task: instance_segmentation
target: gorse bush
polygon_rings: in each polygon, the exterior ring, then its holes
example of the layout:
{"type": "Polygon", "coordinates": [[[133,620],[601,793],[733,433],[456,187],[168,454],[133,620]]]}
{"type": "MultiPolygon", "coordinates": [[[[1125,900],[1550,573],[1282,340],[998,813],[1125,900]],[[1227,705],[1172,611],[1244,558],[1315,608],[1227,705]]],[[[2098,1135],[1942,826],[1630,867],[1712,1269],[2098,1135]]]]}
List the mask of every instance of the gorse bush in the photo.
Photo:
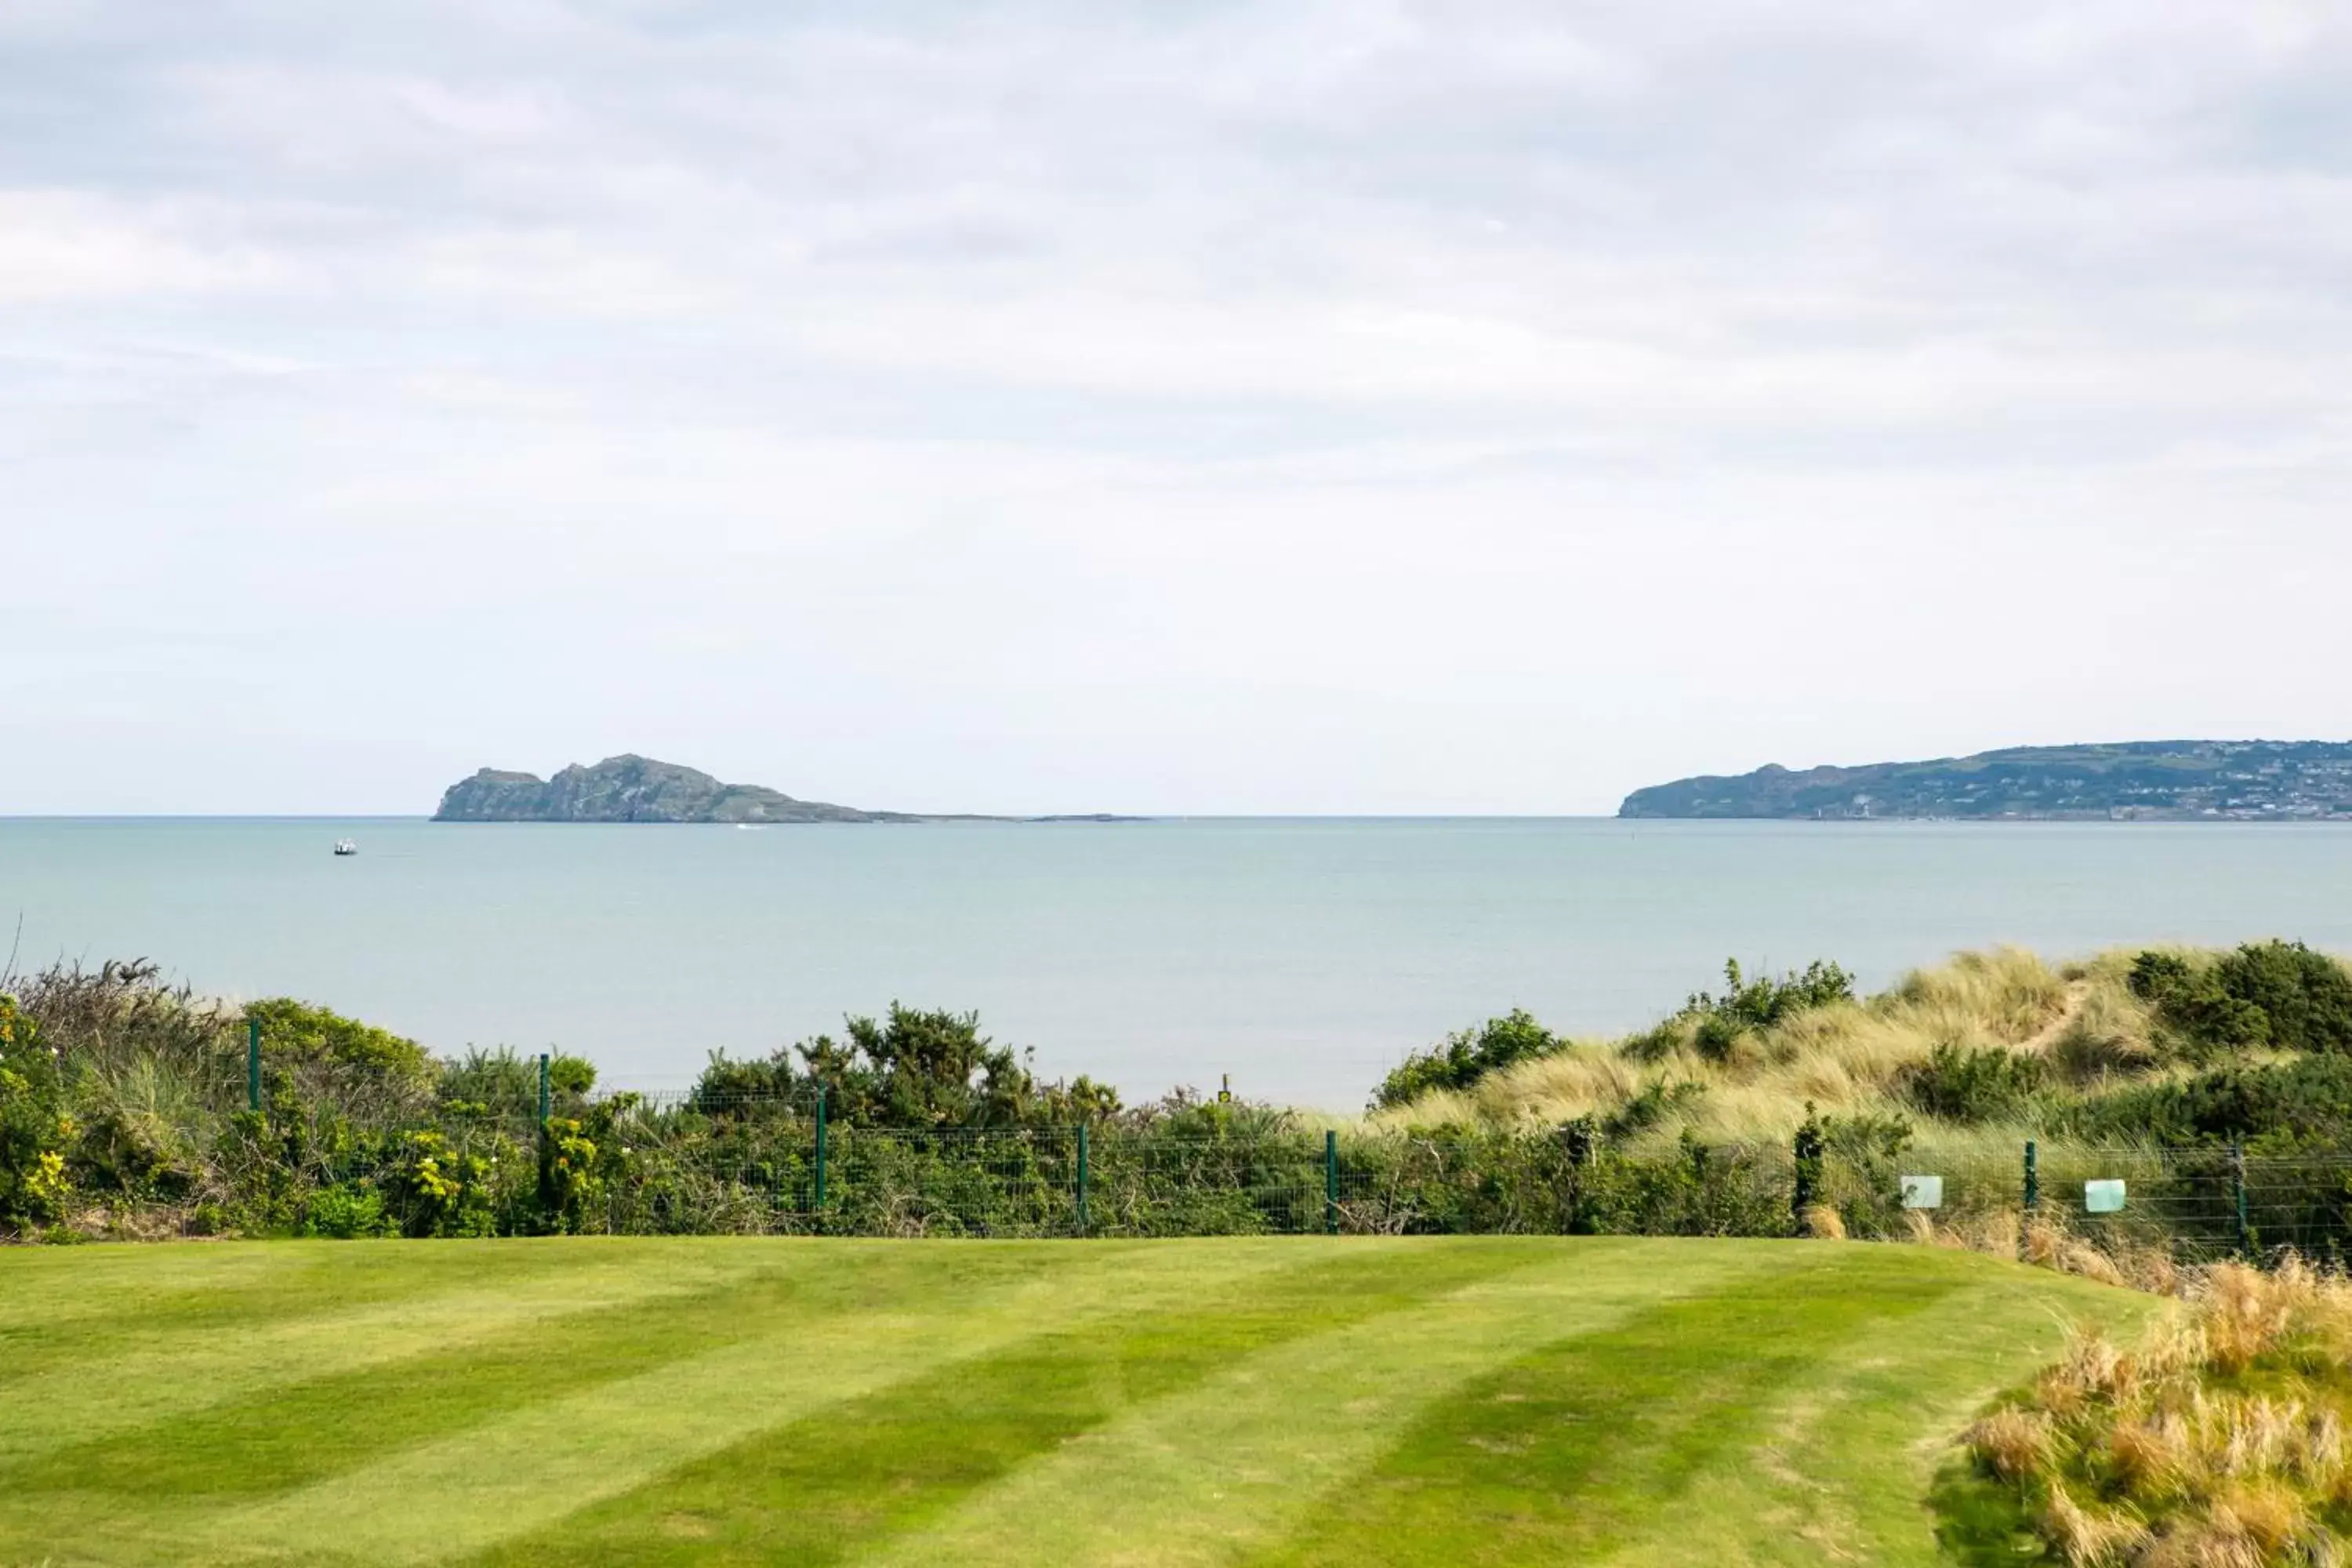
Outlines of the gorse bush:
{"type": "Polygon", "coordinates": [[[1117,1092],[1083,1076],[1069,1084],[1040,1081],[1023,1057],[981,1035],[976,1014],[910,1009],[894,1002],[885,1018],[851,1017],[840,1041],[825,1035],[778,1051],[763,1061],[736,1061],[716,1055],[694,1088],[693,1101],[705,1111],[723,1111],[736,1104],[761,1103],[812,1116],[820,1089],[825,1094],[829,1118],[847,1124],[973,1128],[1055,1124],[1106,1119],[1120,1110],[1117,1092]]]}
{"type": "Polygon", "coordinates": [[[2266,1019],[2268,1043],[2280,1049],[2306,1052],[2352,1052],[2352,974],[2334,960],[2300,943],[2273,941],[2244,945],[2222,957],[2214,970],[2224,994],[2261,1010],[2266,1019]]]}
{"type": "Polygon", "coordinates": [[[14,997],[0,994],[0,1226],[22,1232],[59,1222],[68,1189],[66,1150],[77,1129],[65,1104],[59,1068],[52,1047],[46,1044],[35,1021],[20,1010],[14,997]]]}
{"type": "Polygon", "coordinates": [[[1907,1068],[1899,1079],[1904,1097],[1924,1115],[1958,1122],[2012,1121],[2022,1118],[2051,1082],[2051,1071],[2046,1059],[1998,1047],[1971,1047],[1948,1040],[1935,1046],[1927,1061],[1907,1068]]]}
{"type": "Polygon", "coordinates": [[[2332,1055],[2257,1065],[2236,1065],[2209,1069],[2186,1079],[2127,1087],[2088,1097],[2055,1119],[2063,1129],[2083,1137],[2103,1141],[2145,1141],[2163,1144],[2214,1144],[2241,1140],[2257,1153],[2282,1153],[2308,1148],[2344,1149],[2352,1138],[2352,1057],[2332,1055]]]}
{"type": "Polygon", "coordinates": [[[1372,1103],[1377,1109],[1402,1106],[1433,1089],[1464,1089],[1488,1073],[1559,1051],[1567,1045],[1522,1008],[1489,1020],[1481,1026],[1452,1034],[1432,1049],[1413,1054],[1387,1075],[1374,1093],[1372,1103]]]}
{"type": "Polygon", "coordinates": [[[2296,1052],[2352,1051],[2352,974],[2336,961],[2298,942],[2269,942],[2245,944],[2212,962],[2193,962],[2184,954],[2158,951],[2141,952],[2133,962],[2127,982],[2133,994],[2152,1005],[2183,1054],[2207,1058],[2218,1051],[2268,1046],[2296,1052]]]}
{"type": "Polygon", "coordinates": [[[1720,996],[1706,991],[1694,993],[1680,1010],[1653,1030],[1629,1040],[1622,1049],[1636,1059],[1655,1059],[1685,1044],[1704,1058],[1719,1061],[1728,1058],[1743,1037],[1775,1028],[1811,1010],[1855,1000],[1852,976],[1837,963],[1816,960],[1801,972],[1748,979],[1737,960],[1726,961],[1725,989],[1720,996]]]}

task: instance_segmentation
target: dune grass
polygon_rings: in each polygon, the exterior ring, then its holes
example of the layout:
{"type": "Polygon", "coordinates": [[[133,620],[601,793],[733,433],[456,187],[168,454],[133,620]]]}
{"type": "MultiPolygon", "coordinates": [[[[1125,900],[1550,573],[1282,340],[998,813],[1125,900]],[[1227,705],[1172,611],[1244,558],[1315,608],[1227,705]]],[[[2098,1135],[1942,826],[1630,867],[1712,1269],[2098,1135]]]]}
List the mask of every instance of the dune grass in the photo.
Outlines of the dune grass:
{"type": "Polygon", "coordinates": [[[2137,1341],[2119,1342],[2098,1331],[2076,1332],[2063,1355],[2026,1389],[1979,1421],[1968,1435],[1972,1467],[1952,1464],[1937,1493],[1956,1548],[1967,1562],[2015,1562],[2020,1540],[2039,1540],[2050,1557],[2073,1564],[2146,1564],[2149,1568],[2246,1568],[2339,1562],[2352,1511],[2352,1283],[2292,1261],[2270,1273],[2222,1263],[2188,1279],[2185,1302],[2137,1341]]]}
{"type": "Polygon", "coordinates": [[[1772,1028],[1741,1034],[1726,1054],[1703,1051],[1692,1020],[1673,1020],[1625,1041],[1592,1040],[1489,1074],[1464,1090],[1433,1092],[1368,1119],[1374,1127],[1554,1126],[1589,1116],[1606,1120],[1652,1090],[1682,1089],[1641,1136],[1667,1142],[1685,1130],[1709,1143],[1784,1143],[1812,1107],[1832,1116],[1903,1116],[1941,1151],[1962,1152],[1976,1147],[2007,1159],[2035,1127],[1992,1121],[1940,1122],[1905,1094],[1905,1080],[1940,1047],[2011,1052],[2041,1059],[2058,1086],[2087,1091],[2187,1071],[2163,1052],[2154,1012],[2125,984],[2133,953],[2123,951],[2056,965],[2019,948],[1960,953],[1943,964],[1916,971],[1879,995],[1803,1010],[1772,1028]]]}
{"type": "Polygon", "coordinates": [[[7,1249],[0,1268],[0,1564],[1140,1563],[1936,1562],[1935,1521],[1924,1500],[1953,1433],[2058,1352],[2066,1319],[2135,1332],[2147,1298],[1950,1249],[1766,1241],[1311,1237],[1091,1244],[948,1244],[707,1238],[7,1249]]]}

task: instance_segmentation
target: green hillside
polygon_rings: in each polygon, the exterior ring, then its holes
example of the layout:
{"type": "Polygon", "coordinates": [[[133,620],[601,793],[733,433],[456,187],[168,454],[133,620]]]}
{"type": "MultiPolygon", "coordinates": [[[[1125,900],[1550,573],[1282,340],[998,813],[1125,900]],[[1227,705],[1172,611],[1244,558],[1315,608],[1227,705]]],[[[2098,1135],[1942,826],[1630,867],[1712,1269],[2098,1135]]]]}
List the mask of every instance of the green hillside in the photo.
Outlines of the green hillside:
{"type": "Polygon", "coordinates": [[[2159,741],[2067,746],[2009,748],[1964,757],[1790,770],[1775,764],[1734,776],[1701,775],[1635,790],[1620,805],[1620,817],[2074,819],[2093,818],[2294,820],[2352,817],[2352,743],[2322,742],[2159,741]]]}
{"type": "Polygon", "coordinates": [[[1122,1243],[911,1244],[746,1238],[265,1244],[5,1250],[0,1267],[0,1564],[1111,1563],[1932,1563],[1936,1523],[1923,1499],[1973,1413],[2055,1354],[2068,1316],[2132,1327],[2151,1299],[1943,1249],[1799,1242],[1311,1237],[1122,1243]]]}

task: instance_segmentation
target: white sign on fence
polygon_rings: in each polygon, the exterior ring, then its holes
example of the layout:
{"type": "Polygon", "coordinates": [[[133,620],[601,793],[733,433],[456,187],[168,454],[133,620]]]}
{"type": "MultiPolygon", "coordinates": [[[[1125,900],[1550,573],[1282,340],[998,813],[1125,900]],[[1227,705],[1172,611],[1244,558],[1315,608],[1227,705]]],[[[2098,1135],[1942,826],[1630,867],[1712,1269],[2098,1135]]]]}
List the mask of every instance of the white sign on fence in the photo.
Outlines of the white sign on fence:
{"type": "Polygon", "coordinates": [[[1903,1175],[1899,1178],[1903,1207],[1909,1209],[1938,1209],[1943,1203],[1943,1178],[1939,1175],[1903,1175]]]}
{"type": "Polygon", "coordinates": [[[2126,1181],[2119,1179],[2086,1181],[2084,1184],[2084,1207],[2088,1214],[2110,1214],[2123,1211],[2126,1206],[2126,1181]]]}

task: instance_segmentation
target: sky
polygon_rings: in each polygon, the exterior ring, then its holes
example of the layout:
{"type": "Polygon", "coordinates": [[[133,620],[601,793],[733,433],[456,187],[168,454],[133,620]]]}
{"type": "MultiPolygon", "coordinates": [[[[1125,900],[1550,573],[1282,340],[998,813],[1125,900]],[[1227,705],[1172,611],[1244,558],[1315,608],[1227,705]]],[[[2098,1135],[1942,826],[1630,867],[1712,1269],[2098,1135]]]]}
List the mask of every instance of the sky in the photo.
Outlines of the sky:
{"type": "Polygon", "coordinates": [[[0,813],[422,813],[461,774],[645,752],[805,796],[905,810],[1606,814],[1630,788],[1680,775],[2099,738],[2352,736],[2343,586],[2352,564],[2352,12],[2329,3],[1601,4],[704,4],[685,0],[478,0],[354,6],[194,0],[0,2],[0,813]]]}

